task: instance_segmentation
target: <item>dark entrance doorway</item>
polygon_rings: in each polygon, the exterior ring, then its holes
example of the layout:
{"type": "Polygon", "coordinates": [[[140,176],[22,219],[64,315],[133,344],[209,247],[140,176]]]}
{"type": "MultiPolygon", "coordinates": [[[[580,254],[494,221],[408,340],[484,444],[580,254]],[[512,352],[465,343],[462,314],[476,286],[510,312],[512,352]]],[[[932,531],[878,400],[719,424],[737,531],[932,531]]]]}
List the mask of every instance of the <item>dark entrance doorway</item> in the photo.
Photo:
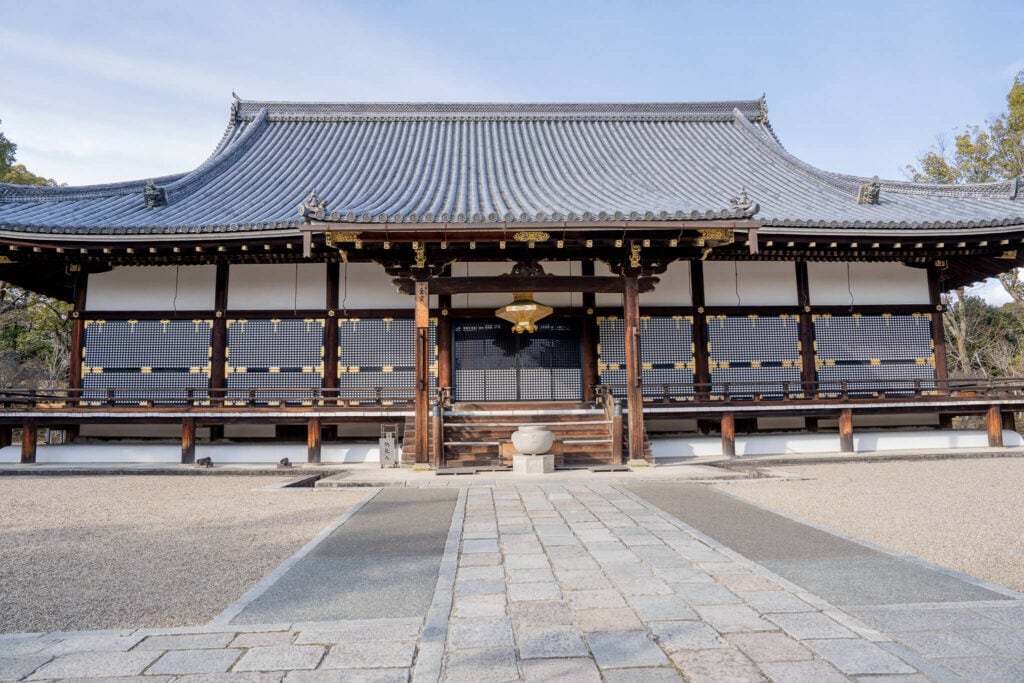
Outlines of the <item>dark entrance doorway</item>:
{"type": "Polygon", "coordinates": [[[580,321],[568,319],[542,320],[533,334],[515,334],[508,323],[503,321],[453,321],[453,400],[461,402],[488,401],[579,401],[583,398],[581,331],[580,321]]]}

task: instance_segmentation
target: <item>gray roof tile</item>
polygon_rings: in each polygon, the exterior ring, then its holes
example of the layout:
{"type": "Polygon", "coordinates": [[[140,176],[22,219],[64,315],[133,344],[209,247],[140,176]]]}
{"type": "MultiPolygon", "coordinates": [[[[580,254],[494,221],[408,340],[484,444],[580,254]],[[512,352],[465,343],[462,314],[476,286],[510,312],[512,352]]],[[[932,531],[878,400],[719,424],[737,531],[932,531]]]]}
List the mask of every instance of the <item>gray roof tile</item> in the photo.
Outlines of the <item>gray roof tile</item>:
{"type": "Polygon", "coordinates": [[[867,179],[820,171],[787,154],[769,127],[764,99],[740,102],[608,104],[410,104],[234,102],[227,130],[209,159],[192,172],[155,179],[167,202],[150,207],[144,199],[145,181],[67,188],[37,188],[0,184],[0,230],[53,234],[183,234],[294,229],[299,220],[296,207],[313,191],[329,201],[328,214],[334,221],[434,223],[666,220],[742,217],[749,213],[733,207],[732,200],[743,187],[760,209],[756,216],[768,227],[893,230],[984,227],[1024,224],[1024,206],[1016,180],[982,185],[942,186],[883,181],[878,205],[857,204],[858,189],[867,179]]]}

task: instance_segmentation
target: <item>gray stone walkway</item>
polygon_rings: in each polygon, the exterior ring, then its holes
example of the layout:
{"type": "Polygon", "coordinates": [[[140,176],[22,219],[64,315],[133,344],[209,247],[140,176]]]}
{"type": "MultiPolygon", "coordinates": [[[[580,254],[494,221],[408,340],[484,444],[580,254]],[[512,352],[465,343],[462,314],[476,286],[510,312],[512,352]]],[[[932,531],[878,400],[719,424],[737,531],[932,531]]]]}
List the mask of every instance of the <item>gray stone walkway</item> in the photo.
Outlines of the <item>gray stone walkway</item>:
{"type": "Polygon", "coordinates": [[[0,635],[0,680],[107,678],[144,681],[462,681],[560,680],[581,681],[916,681],[1024,681],[1024,600],[961,602],[953,609],[941,604],[859,607],[845,611],[771,573],[616,485],[599,483],[475,486],[461,488],[429,610],[422,617],[62,634],[0,635]]]}

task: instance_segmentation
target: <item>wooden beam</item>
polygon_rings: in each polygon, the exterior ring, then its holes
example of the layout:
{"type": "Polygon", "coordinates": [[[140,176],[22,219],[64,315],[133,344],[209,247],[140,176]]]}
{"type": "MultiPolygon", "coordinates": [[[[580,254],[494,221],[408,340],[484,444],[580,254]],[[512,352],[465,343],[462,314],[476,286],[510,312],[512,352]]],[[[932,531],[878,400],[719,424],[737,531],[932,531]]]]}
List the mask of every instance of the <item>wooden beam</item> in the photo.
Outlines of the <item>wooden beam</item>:
{"type": "Polygon", "coordinates": [[[415,296],[415,392],[415,466],[421,469],[429,468],[429,321],[429,290],[427,281],[417,281],[415,296]]]}
{"type": "Polygon", "coordinates": [[[943,309],[941,297],[942,291],[941,270],[932,265],[928,270],[928,283],[931,308],[931,328],[935,360],[935,374],[937,380],[946,380],[948,376],[944,328],[943,309]]]}
{"type": "Polygon", "coordinates": [[[31,464],[36,462],[37,440],[37,429],[36,422],[30,418],[26,418],[22,424],[22,437],[20,461],[23,464],[31,464]]]}
{"type": "Polygon", "coordinates": [[[855,452],[854,445],[852,409],[847,408],[840,411],[839,419],[840,451],[846,453],[850,453],[855,452]]]}
{"type": "Polygon", "coordinates": [[[309,417],[307,424],[307,462],[311,464],[321,464],[321,459],[322,441],[321,418],[318,416],[309,417]]]}
{"type": "Polygon", "coordinates": [[[989,447],[1000,447],[1004,446],[1002,433],[1003,429],[1001,412],[999,405],[991,405],[987,411],[987,418],[986,422],[987,426],[988,442],[989,447]]]}
{"type": "MultiPolygon", "coordinates": [[[[430,294],[499,293],[520,291],[539,292],[584,292],[621,293],[623,289],[623,278],[611,276],[558,276],[554,275],[532,276],[503,276],[440,277],[429,280],[430,294]]],[[[399,278],[394,281],[401,293],[410,294],[415,293],[415,281],[410,278],[399,278]]],[[[653,291],[658,278],[640,278],[637,286],[640,293],[653,291]]]]}
{"type": "Polygon", "coordinates": [[[734,457],[736,453],[735,446],[735,437],[736,433],[735,420],[735,415],[731,412],[722,413],[721,421],[722,455],[728,457],[734,457]]]}
{"type": "Polygon", "coordinates": [[[644,436],[641,345],[639,317],[639,295],[636,275],[626,275],[622,276],[624,295],[624,309],[623,314],[625,338],[625,356],[627,392],[629,458],[631,463],[639,464],[644,461],[644,436]]]}
{"type": "Polygon", "coordinates": [[[697,395],[698,399],[709,397],[707,388],[710,381],[709,356],[705,308],[705,295],[703,271],[703,263],[699,261],[690,261],[690,271],[693,312],[694,375],[694,382],[699,388],[697,395]]]}
{"type": "Polygon", "coordinates": [[[186,417],[182,421],[181,452],[181,464],[195,464],[196,429],[196,423],[194,418],[190,417],[186,417]]]}

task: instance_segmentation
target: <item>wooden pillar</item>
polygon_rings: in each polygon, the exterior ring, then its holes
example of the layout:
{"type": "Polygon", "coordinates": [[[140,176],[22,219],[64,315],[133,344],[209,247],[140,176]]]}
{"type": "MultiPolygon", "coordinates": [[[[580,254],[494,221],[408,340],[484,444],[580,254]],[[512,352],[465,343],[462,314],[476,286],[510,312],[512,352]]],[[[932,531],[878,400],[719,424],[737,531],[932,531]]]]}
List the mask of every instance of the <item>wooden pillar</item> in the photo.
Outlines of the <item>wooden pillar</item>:
{"type": "Polygon", "coordinates": [[[415,418],[415,469],[429,469],[429,462],[429,286],[426,280],[417,280],[415,284],[415,418]]]}
{"type": "MultiPolygon", "coordinates": [[[[584,400],[590,402],[594,401],[594,392],[593,387],[601,381],[598,372],[598,358],[597,349],[600,339],[599,329],[596,318],[596,294],[592,292],[583,292],[582,297],[582,303],[583,309],[581,342],[582,346],[582,366],[584,389],[584,400]]],[[[591,276],[595,274],[593,261],[581,261],[581,276],[591,276]]]]}
{"type": "Polygon", "coordinates": [[[74,288],[70,348],[68,386],[70,390],[68,398],[74,401],[80,399],[80,390],[82,386],[82,369],[84,338],[84,319],[86,307],[86,300],[88,275],[80,270],[74,276],[73,284],[74,288]]]}
{"type": "Polygon", "coordinates": [[[196,428],[195,419],[190,417],[185,417],[182,423],[181,450],[181,464],[195,464],[195,452],[196,428]]]}
{"type": "Polygon", "coordinates": [[[938,387],[941,391],[946,389],[945,382],[948,378],[948,374],[945,343],[944,322],[943,318],[944,310],[941,299],[941,273],[939,268],[932,266],[928,268],[928,279],[929,295],[931,306],[931,328],[935,360],[935,376],[939,383],[938,387]]]}
{"type": "Polygon", "coordinates": [[[623,276],[624,292],[624,309],[625,357],[627,389],[628,453],[631,464],[647,464],[644,455],[644,429],[642,383],[642,363],[641,359],[638,278],[636,274],[627,274],[623,276]]]}
{"type": "Polygon", "coordinates": [[[212,332],[211,351],[211,364],[210,385],[212,390],[211,395],[211,406],[223,406],[225,395],[223,391],[226,383],[226,362],[227,328],[226,313],[228,297],[229,263],[218,263],[216,267],[214,315],[212,332]]]}
{"type": "Polygon", "coordinates": [[[339,334],[337,312],[340,290],[340,264],[328,262],[327,267],[326,302],[328,313],[325,321],[324,342],[324,371],[323,386],[325,390],[325,404],[330,405],[336,405],[338,397],[337,391],[338,385],[338,342],[339,334]]]}
{"type": "Polygon", "coordinates": [[[24,464],[36,463],[37,437],[37,429],[35,421],[30,418],[26,418],[23,422],[23,426],[20,462],[24,464]]]}
{"type": "Polygon", "coordinates": [[[722,414],[721,421],[722,455],[728,457],[734,457],[736,453],[735,450],[735,415],[731,412],[727,412],[722,414]]]}
{"type": "Polygon", "coordinates": [[[846,453],[850,453],[855,452],[854,445],[852,409],[847,408],[840,410],[839,421],[840,451],[846,453]]]}
{"type": "Polygon", "coordinates": [[[710,379],[708,342],[705,309],[705,293],[703,271],[703,261],[690,261],[690,269],[692,304],[694,312],[693,329],[694,371],[694,383],[696,387],[695,395],[697,400],[708,400],[710,379]]]}
{"type": "Polygon", "coordinates": [[[1015,414],[1013,410],[1003,410],[1001,414],[1002,423],[1004,429],[1012,431],[1017,431],[1015,414]]]}
{"type": "Polygon", "coordinates": [[[808,267],[806,262],[801,261],[795,263],[799,312],[799,335],[801,359],[801,380],[805,391],[813,391],[817,380],[816,365],[816,354],[814,346],[815,341],[813,321],[811,310],[808,267]]]}
{"type": "Polygon", "coordinates": [[[996,405],[991,405],[987,411],[987,421],[988,443],[989,447],[1000,447],[1004,446],[1002,432],[1003,428],[1000,407],[996,405]]]}
{"type": "Polygon", "coordinates": [[[313,464],[321,464],[321,446],[322,442],[321,419],[318,415],[308,418],[307,429],[307,462],[313,464]]]}
{"type": "MultiPolygon", "coordinates": [[[[451,305],[451,295],[439,295],[438,300],[438,307],[440,311],[437,327],[437,345],[438,387],[452,387],[452,325],[450,313],[451,305]]],[[[445,274],[450,275],[450,265],[446,270],[445,274]]]]}
{"type": "Polygon", "coordinates": [[[443,419],[443,410],[441,406],[436,404],[432,407],[431,414],[431,447],[433,456],[430,461],[435,469],[444,466],[443,419]]]}

